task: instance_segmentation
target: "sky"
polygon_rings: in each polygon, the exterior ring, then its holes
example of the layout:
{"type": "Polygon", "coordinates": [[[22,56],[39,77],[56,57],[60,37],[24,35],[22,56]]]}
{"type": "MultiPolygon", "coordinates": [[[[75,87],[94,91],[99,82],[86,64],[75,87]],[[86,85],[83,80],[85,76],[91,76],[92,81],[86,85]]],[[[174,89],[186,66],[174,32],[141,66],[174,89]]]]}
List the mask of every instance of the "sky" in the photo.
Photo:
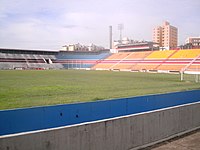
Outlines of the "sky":
{"type": "Polygon", "coordinates": [[[107,1],[101,0],[0,0],[0,48],[11,48],[34,49],[42,49],[57,50],[61,49],[63,45],[79,43],[86,45],[93,43],[100,46],[109,47],[109,26],[113,26],[113,39],[118,40],[120,36],[118,28],[118,24],[123,24],[124,28],[121,36],[136,40],[145,40],[152,41],[152,32],[153,28],[159,25],[162,25],[164,21],[169,21],[170,24],[178,28],[178,32],[179,44],[184,44],[185,40],[188,36],[200,36],[200,0],[105,0],[107,1]]]}

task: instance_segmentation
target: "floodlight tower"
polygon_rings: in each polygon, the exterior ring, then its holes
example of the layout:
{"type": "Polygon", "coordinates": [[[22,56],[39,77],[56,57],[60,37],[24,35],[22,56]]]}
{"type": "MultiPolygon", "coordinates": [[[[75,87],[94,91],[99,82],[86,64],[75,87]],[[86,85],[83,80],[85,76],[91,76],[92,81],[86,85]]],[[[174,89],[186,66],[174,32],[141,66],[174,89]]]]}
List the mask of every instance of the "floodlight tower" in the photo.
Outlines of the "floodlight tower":
{"type": "Polygon", "coordinates": [[[122,30],[124,29],[124,25],[122,24],[118,24],[118,29],[120,33],[120,44],[122,41],[122,30]]]}

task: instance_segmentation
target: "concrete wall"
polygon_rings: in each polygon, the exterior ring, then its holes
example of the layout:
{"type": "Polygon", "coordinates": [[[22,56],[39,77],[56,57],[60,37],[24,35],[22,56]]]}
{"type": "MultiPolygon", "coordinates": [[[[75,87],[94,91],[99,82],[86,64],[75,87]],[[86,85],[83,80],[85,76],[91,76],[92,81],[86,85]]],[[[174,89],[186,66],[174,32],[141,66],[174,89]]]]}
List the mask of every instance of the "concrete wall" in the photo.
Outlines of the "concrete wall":
{"type": "Polygon", "coordinates": [[[69,125],[98,120],[105,119],[122,116],[144,112],[164,108],[200,101],[200,90],[193,90],[195,91],[180,92],[170,93],[166,94],[152,95],[136,97],[132,97],[128,98],[94,102],[73,104],[39,107],[23,109],[8,110],[0,111],[0,136],[10,134],[31,131],[51,128],[69,125]]]}
{"type": "Polygon", "coordinates": [[[65,150],[63,149],[72,150],[125,150],[134,149],[163,139],[168,138],[181,133],[200,127],[200,101],[195,103],[178,106],[147,112],[115,118],[88,123],[84,123],[76,125],[38,131],[35,131],[27,133],[22,133],[14,135],[8,135],[0,137],[0,150],[65,150]]]}

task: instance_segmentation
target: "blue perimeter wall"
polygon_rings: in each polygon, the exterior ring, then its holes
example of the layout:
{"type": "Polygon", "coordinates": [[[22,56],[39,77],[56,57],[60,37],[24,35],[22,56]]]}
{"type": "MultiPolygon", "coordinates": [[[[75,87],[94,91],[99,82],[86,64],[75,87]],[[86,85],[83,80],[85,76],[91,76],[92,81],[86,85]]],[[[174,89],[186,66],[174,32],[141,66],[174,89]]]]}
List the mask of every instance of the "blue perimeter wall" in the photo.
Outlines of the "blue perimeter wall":
{"type": "Polygon", "coordinates": [[[69,125],[109,118],[115,117],[149,111],[178,105],[196,102],[200,101],[200,90],[192,90],[194,91],[178,92],[165,94],[151,95],[146,96],[134,97],[120,99],[108,100],[93,102],[81,103],[60,105],[39,107],[28,108],[22,109],[6,110],[0,111],[0,135],[4,135],[23,132],[56,127],[69,125]]]}

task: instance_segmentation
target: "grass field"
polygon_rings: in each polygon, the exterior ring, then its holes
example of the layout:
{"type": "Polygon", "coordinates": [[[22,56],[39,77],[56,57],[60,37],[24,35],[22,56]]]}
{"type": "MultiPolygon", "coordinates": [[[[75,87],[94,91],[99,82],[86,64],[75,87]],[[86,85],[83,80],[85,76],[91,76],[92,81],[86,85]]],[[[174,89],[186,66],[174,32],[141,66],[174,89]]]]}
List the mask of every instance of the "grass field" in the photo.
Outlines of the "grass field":
{"type": "Polygon", "coordinates": [[[0,71],[0,110],[7,109],[26,107],[46,105],[50,105],[68,103],[91,101],[134,96],[138,95],[142,95],[158,93],[163,93],[167,92],[188,90],[200,88],[200,84],[191,82],[180,82],[180,75],[170,74],[159,74],[141,73],[121,72],[99,71],[70,70],[48,70],[46,71],[0,71]]]}

